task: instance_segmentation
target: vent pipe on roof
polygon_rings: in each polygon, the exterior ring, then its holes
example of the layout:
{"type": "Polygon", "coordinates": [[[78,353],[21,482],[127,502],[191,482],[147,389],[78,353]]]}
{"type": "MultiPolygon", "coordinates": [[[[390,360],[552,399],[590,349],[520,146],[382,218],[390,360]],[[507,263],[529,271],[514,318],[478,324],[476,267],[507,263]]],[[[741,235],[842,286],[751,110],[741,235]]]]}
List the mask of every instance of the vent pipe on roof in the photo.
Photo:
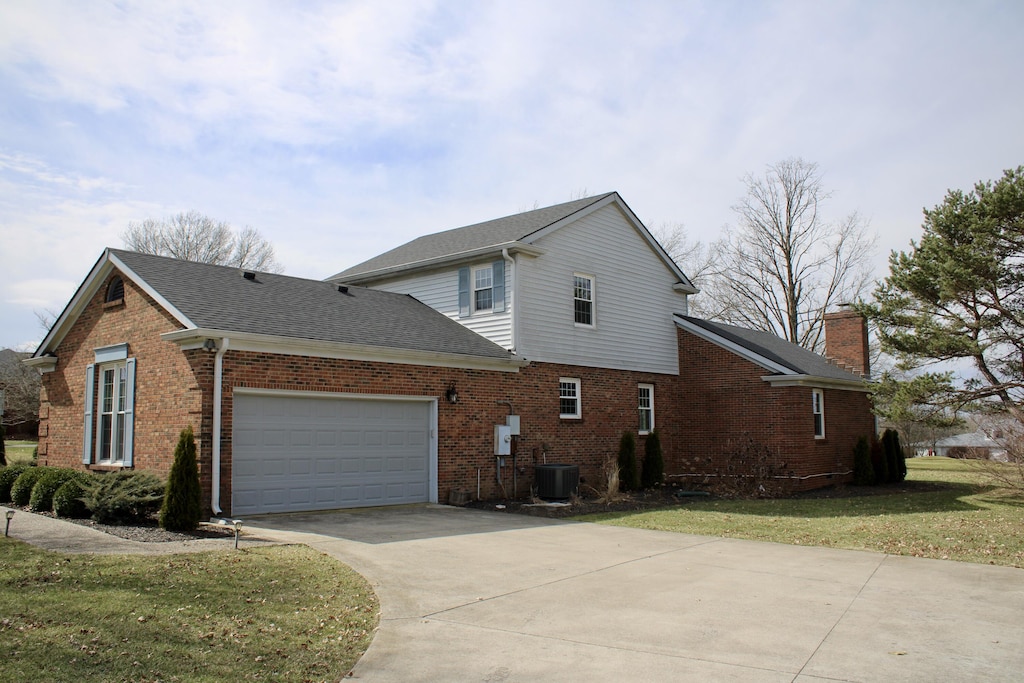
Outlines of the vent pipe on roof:
{"type": "Polygon", "coordinates": [[[256,273],[252,271],[242,271],[242,275],[244,279],[252,281],[256,280],[256,273]]]}
{"type": "Polygon", "coordinates": [[[344,294],[348,293],[349,289],[347,286],[343,285],[338,285],[337,290],[339,292],[344,294]]]}

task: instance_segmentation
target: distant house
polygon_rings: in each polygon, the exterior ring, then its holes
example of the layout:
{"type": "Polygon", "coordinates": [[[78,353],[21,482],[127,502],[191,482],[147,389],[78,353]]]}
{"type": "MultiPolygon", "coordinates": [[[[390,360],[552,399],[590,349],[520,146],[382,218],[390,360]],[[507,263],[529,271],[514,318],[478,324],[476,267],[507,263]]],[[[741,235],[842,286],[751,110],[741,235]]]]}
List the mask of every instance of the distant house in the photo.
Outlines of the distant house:
{"type": "Polygon", "coordinates": [[[669,480],[711,487],[727,480],[766,476],[791,491],[850,481],[854,442],[875,432],[865,381],[868,372],[865,322],[850,311],[837,311],[826,319],[828,360],[770,335],[689,317],[687,298],[698,291],[615,192],[422,237],[322,281],[205,265],[111,249],[106,249],[29,363],[43,371],[40,462],[102,470],[132,467],[167,472],[180,428],[196,426],[205,494],[212,513],[240,515],[447,500],[453,490],[487,498],[529,494],[536,463],[577,464],[585,488],[599,489],[623,431],[633,431],[641,442],[656,428],[661,437],[669,480]],[[510,423],[509,414],[519,418],[508,456],[496,456],[496,426],[510,423]]]}
{"type": "Polygon", "coordinates": [[[1006,459],[1007,453],[1003,445],[983,431],[979,430],[974,432],[960,434],[944,438],[936,442],[934,448],[934,455],[960,458],[976,458],[1002,461],[1006,459]]]}

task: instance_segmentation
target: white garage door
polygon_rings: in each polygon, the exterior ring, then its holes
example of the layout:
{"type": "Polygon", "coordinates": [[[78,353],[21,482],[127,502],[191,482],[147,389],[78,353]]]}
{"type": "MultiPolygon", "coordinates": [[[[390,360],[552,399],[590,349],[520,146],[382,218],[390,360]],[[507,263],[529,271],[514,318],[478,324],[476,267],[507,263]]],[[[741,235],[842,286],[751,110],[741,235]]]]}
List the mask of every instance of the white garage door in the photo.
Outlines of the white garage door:
{"type": "Polygon", "coordinates": [[[232,474],[232,515],[345,508],[425,502],[430,501],[430,435],[431,403],[427,401],[243,394],[234,395],[232,474]]]}

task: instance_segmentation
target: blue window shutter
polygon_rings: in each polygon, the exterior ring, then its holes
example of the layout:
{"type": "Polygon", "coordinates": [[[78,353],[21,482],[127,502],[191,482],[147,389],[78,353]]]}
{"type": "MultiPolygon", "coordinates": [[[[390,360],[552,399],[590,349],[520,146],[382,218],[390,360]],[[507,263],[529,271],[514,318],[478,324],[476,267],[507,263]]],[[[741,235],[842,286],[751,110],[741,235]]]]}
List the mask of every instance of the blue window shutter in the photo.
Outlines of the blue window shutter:
{"type": "Polygon", "coordinates": [[[133,463],[134,406],[134,398],[136,366],[136,359],[131,358],[126,361],[126,387],[124,441],[124,454],[123,463],[125,467],[131,467],[133,463]]]}
{"type": "Polygon", "coordinates": [[[501,312],[505,310],[505,264],[504,260],[500,260],[493,263],[492,267],[493,273],[492,286],[493,312],[501,312]]]}
{"type": "Polygon", "coordinates": [[[92,433],[93,431],[93,410],[95,379],[95,364],[88,364],[86,370],[86,374],[84,404],[84,431],[82,460],[83,464],[90,464],[91,460],[92,433]]]}
{"type": "Polygon", "coordinates": [[[470,303],[470,267],[464,267],[459,269],[458,274],[458,290],[459,312],[459,317],[467,317],[471,314],[470,303]]]}

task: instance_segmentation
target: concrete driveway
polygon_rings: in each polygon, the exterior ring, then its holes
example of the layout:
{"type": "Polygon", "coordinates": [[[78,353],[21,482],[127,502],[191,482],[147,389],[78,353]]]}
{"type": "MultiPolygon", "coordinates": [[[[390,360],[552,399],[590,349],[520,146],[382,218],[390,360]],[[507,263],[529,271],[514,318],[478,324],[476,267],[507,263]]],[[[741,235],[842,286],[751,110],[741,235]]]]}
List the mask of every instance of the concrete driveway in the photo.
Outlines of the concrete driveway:
{"type": "Polygon", "coordinates": [[[419,506],[317,514],[269,516],[247,520],[261,535],[304,542],[347,563],[374,583],[382,604],[381,626],[370,648],[354,670],[354,679],[374,682],[509,681],[1020,681],[1024,673],[1024,571],[1018,569],[628,529],[437,506],[419,506]]]}

